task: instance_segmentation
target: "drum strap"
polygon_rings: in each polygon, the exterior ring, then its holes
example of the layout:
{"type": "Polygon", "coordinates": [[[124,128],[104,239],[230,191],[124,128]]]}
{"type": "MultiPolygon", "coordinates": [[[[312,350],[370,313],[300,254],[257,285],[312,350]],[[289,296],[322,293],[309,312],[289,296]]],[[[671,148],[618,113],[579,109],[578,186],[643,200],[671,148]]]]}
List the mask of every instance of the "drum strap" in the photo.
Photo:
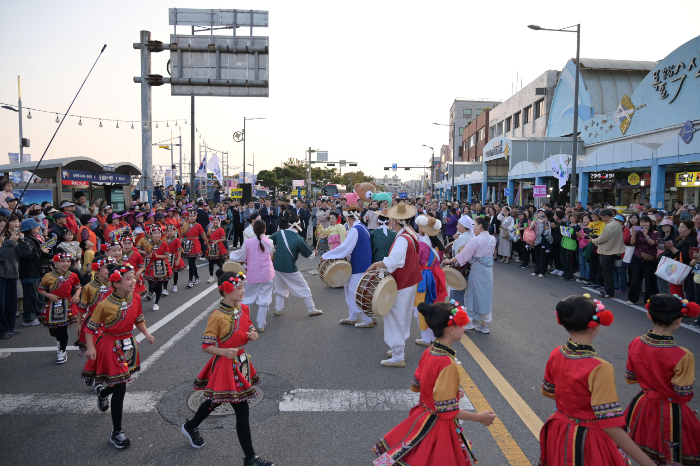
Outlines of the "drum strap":
{"type": "Polygon", "coordinates": [[[282,230],[280,231],[284,241],[286,247],[288,251],[292,257],[293,260],[294,258],[294,256],[291,251],[289,247],[287,239],[285,235],[285,230],[282,230]]]}

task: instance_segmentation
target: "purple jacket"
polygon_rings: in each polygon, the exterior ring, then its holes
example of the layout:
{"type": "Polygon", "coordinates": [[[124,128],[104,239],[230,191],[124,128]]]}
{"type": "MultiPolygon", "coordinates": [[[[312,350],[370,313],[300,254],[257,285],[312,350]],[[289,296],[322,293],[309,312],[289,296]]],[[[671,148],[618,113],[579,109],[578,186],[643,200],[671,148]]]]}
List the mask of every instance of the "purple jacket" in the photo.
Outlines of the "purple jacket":
{"type": "Polygon", "coordinates": [[[459,216],[455,214],[451,215],[445,225],[445,235],[448,236],[453,236],[457,231],[457,226],[459,218],[459,216]]]}

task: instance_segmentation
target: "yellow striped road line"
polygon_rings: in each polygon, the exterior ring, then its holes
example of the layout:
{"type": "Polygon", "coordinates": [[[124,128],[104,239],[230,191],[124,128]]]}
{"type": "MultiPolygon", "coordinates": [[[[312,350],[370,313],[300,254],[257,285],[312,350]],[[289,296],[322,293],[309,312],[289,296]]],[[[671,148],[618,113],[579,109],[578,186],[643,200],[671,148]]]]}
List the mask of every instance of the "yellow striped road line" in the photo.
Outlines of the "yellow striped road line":
{"type": "Polygon", "coordinates": [[[539,436],[543,423],[540,419],[529,406],[507,381],[477,346],[476,346],[465,333],[460,340],[463,345],[507,401],[532,433],[539,441],[539,436]]]}
{"type": "MultiPolygon", "coordinates": [[[[527,458],[506,428],[500,418],[496,417],[492,425],[488,427],[491,434],[507,460],[511,466],[531,466],[531,462],[527,458]]],[[[462,366],[457,365],[460,376],[460,385],[467,395],[477,412],[486,411],[493,411],[490,405],[481,392],[462,366]]]]}

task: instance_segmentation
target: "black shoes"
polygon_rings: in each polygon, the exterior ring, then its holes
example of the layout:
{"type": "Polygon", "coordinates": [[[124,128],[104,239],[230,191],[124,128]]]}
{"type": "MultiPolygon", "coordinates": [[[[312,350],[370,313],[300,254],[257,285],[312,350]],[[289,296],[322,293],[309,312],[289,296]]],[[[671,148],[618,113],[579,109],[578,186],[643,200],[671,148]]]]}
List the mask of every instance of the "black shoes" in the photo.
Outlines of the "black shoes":
{"type": "Polygon", "coordinates": [[[123,429],[118,431],[111,431],[110,435],[109,440],[117,449],[122,449],[130,446],[130,441],[124,434],[123,429]]]}
{"type": "Polygon", "coordinates": [[[244,460],[244,466],[274,466],[274,463],[265,460],[257,455],[256,455],[251,458],[247,460],[244,460]]]}
{"type": "Polygon", "coordinates": [[[181,427],[181,431],[189,440],[192,447],[197,449],[202,448],[205,444],[204,440],[199,433],[198,427],[191,429],[187,427],[187,423],[190,421],[186,421],[181,427]]]}
{"type": "Polygon", "coordinates": [[[95,385],[94,392],[96,394],[97,398],[98,409],[102,412],[106,412],[109,408],[109,401],[107,397],[103,398],[101,395],[103,388],[102,386],[98,384],[99,385],[95,385]]]}

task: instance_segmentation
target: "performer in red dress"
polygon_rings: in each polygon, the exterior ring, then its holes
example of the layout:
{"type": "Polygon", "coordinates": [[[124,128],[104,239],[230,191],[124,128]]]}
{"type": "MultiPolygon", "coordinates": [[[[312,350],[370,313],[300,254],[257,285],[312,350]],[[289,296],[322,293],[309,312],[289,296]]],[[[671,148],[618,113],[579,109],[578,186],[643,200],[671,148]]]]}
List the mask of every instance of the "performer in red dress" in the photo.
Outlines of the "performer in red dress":
{"type": "Polygon", "coordinates": [[[204,400],[192,420],[186,421],[181,427],[182,433],[187,437],[194,448],[202,448],[205,443],[199,432],[198,427],[219,404],[230,403],[236,414],[236,430],[238,438],[245,455],[244,466],[273,466],[273,463],[264,460],[255,454],[252,443],[249,421],[249,409],[247,401],[258,395],[252,385],[259,383],[258,377],[244,348],[248,341],[257,341],[258,335],[250,318],[248,306],[243,304],[245,275],[217,270],[219,294],[223,297],[216,309],[209,317],[202,344],[202,350],[212,356],[194,382],[194,389],[204,391],[203,396],[204,400]]]}
{"type": "Polygon", "coordinates": [[[491,411],[473,413],[459,409],[459,402],[463,393],[460,389],[460,377],[452,345],[460,340],[469,319],[462,305],[453,300],[449,303],[438,303],[431,305],[424,302],[419,304],[418,309],[436,337],[431,346],[424,351],[414,377],[410,390],[420,393],[419,403],[409,412],[409,417],[384,436],[373,448],[379,459],[374,462],[379,465],[399,465],[422,466],[436,465],[445,466],[463,466],[472,464],[470,457],[476,462],[459,420],[479,422],[486,426],[491,425],[496,415],[491,411]]]}
{"type": "MultiPolygon", "coordinates": [[[[109,281],[109,271],[108,266],[117,263],[112,257],[106,257],[90,265],[94,273],[92,281],[85,286],[82,290],[80,302],[73,305],[73,311],[77,314],[78,330],[78,340],[73,344],[80,348],[79,356],[82,356],[87,348],[85,337],[85,332],[86,326],[90,319],[96,306],[112,292],[112,287],[109,281]]],[[[92,381],[86,381],[88,386],[92,386],[92,381]]]]}
{"type": "Polygon", "coordinates": [[[68,269],[71,265],[72,255],[67,253],[59,253],[54,256],[53,261],[54,266],[51,272],[44,275],[38,287],[38,293],[46,298],[46,304],[40,318],[43,324],[49,328],[50,335],[57,340],[57,364],[64,364],[67,360],[67,354],[66,350],[68,339],[68,327],[77,322],[77,316],[73,311],[72,304],[80,301],[81,286],[79,277],[68,269]]]}
{"type": "MultiPolygon", "coordinates": [[[[182,256],[183,249],[179,238],[177,238],[177,226],[171,223],[167,228],[167,236],[166,241],[168,245],[170,256],[170,261],[173,273],[173,282],[172,291],[177,292],[178,290],[177,285],[179,276],[178,272],[185,269],[185,265],[182,256]]],[[[166,282],[163,287],[163,295],[168,295],[167,288],[168,282],[166,282]]]]}
{"type": "Polygon", "coordinates": [[[207,243],[207,237],[202,227],[196,221],[197,213],[193,211],[188,212],[187,220],[181,228],[181,236],[183,240],[182,244],[183,248],[183,257],[188,258],[189,276],[187,287],[190,288],[199,283],[199,277],[196,264],[196,258],[202,256],[202,251],[199,239],[200,237],[207,243]]]}
{"type": "Polygon", "coordinates": [[[624,466],[629,464],[620,449],[642,466],[653,466],[653,462],[637,447],[623,429],[625,422],[616,391],[613,365],[597,356],[592,342],[602,325],[609,326],[613,321],[613,316],[598,299],[592,300],[588,294],[581,296],[569,296],[556,305],[557,320],[570,333],[570,338],[566,344],[553,350],[547,362],[542,390],[542,395],[556,400],[556,411],[545,423],[541,430],[540,437],[541,449],[540,466],[624,466]]]}
{"type": "Polygon", "coordinates": [[[140,370],[140,362],[138,345],[132,334],[134,325],[140,330],[148,342],[153,344],[154,338],[147,329],[141,306],[141,300],[133,296],[135,281],[133,266],[113,264],[109,266],[110,275],[109,280],[112,284],[113,292],[97,305],[87,325],[86,334],[87,349],[86,354],[88,359],[82,372],[83,379],[94,379],[98,408],[105,413],[110,407],[109,395],[112,395],[111,404],[111,413],[113,428],[108,439],[118,450],[127,447],[131,444],[122,429],[122,414],[127,382],[131,381],[131,374],[140,370]]]}
{"type": "Polygon", "coordinates": [[[128,264],[134,267],[136,283],[134,291],[134,295],[142,298],[145,297],[148,292],[144,282],[143,274],[145,270],[145,265],[141,254],[134,249],[134,241],[131,236],[122,237],[122,260],[124,264],[128,264]]]}
{"type": "Polygon", "coordinates": [[[208,237],[209,241],[206,256],[209,262],[209,269],[210,277],[206,283],[211,283],[215,281],[214,274],[214,269],[215,265],[221,269],[227,255],[227,250],[225,242],[226,238],[225,230],[220,226],[221,220],[219,216],[210,216],[209,218],[213,226],[208,230],[208,237]]]}
{"type": "Polygon", "coordinates": [[[145,279],[149,282],[149,290],[152,294],[155,293],[154,303],[152,309],[154,311],[159,309],[159,302],[162,292],[163,284],[167,282],[172,275],[172,269],[170,263],[170,251],[167,243],[162,240],[162,231],[159,225],[155,225],[150,229],[151,241],[151,249],[149,255],[150,260],[146,270],[146,275],[145,279]]]}
{"type": "Polygon", "coordinates": [[[653,461],[660,465],[700,465],[700,421],[688,404],[693,397],[695,361],[692,353],[676,344],[672,333],[679,328],[683,317],[696,317],[700,311],[700,307],[695,303],[666,294],[652,295],[646,305],[648,317],[652,320],[654,328],[645,335],[637,338],[629,344],[626,377],[627,384],[639,384],[642,390],[632,401],[626,412],[626,421],[629,435],[653,461]]]}

